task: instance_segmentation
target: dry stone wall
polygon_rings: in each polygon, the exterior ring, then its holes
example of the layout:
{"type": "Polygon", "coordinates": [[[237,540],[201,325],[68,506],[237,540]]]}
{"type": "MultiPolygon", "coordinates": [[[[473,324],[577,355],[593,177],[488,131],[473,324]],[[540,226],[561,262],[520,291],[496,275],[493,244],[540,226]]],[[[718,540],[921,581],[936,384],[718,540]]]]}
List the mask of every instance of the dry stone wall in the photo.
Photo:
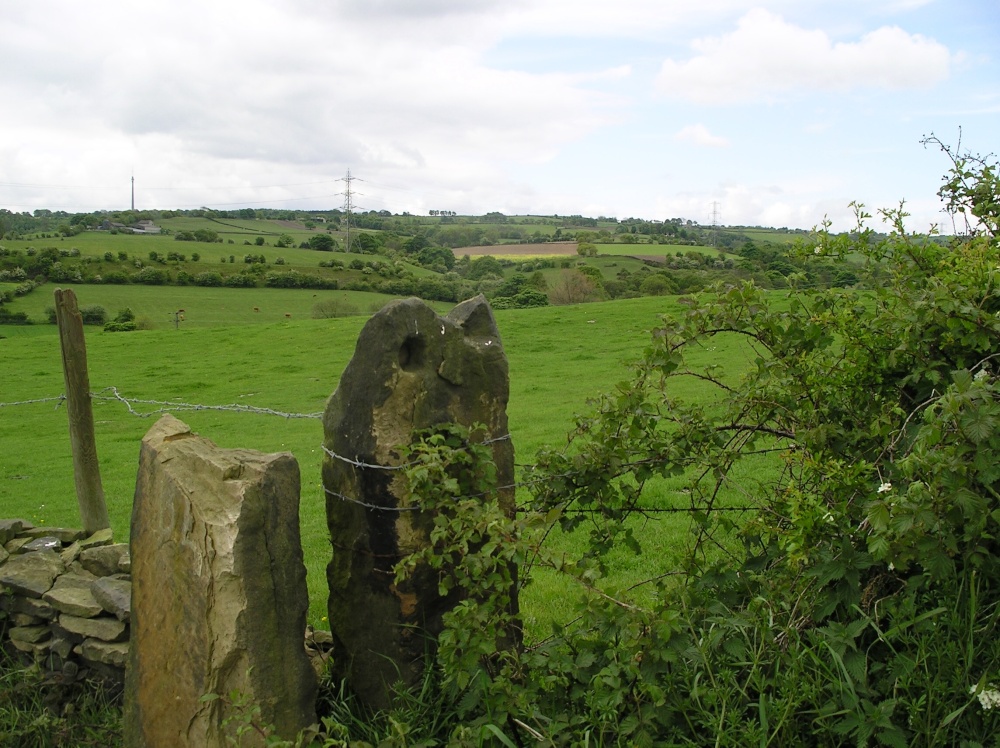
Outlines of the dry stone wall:
{"type": "Polygon", "coordinates": [[[113,543],[111,530],[101,530],[88,537],[80,529],[37,527],[23,519],[0,519],[0,628],[4,647],[32,659],[44,669],[70,680],[94,676],[121,684],[128,653],[131,588],[129,545],[113,543]]]}

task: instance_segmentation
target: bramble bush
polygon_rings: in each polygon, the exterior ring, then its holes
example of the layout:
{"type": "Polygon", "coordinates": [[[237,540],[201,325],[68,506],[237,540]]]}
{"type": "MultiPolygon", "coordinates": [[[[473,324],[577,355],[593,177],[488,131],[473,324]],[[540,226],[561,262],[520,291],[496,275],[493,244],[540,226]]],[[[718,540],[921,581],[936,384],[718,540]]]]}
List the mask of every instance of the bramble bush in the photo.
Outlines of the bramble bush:
{"type": "MultiPolygon", "coordinates": [[[[443,590],[461,588],[463,602],[447,615],[432,669],[434,689],[449,711],[430,732],[410,732],[409,744],[492,745],[996,745],[1000,699],[1000,428],[1000,187],[995,160],[955,152],[931,135],[924,144],[939,146],[952,162],[941,193],[953,214],[967,219],[967,233],[950,239],[907,232],[905,205],[880,213],[892,229],[888,235],[874,234],[863,206],[856,205],[857,231],[835,237],[824,224],[801,258],[840,265],[856,277],[863,290],[805,288],[793,273],[787,293],[764,292],[751,282],[722,286],[686,301],[686,313],[662,321],[632,374],[579,419],[565,449],[543,452],[526,477],[532,498],[514,518],[479,497],[494,489],[488,451],[455,429],[421,437],[407,472],[413,501],[435,511],[429,550],[398,565],[401,576],[424,564],[437,569],[443,590]],[[663,477],[684,482],[692,523],[691,543],[683,569],[635,589],[619,589],[606,577],[608,552],[644,552],[632,530],[650,507],[646,485],[663,477]],[[535,643],[507,634],[518,624],[508,594],[516,565],[522,587],[540,567],[572,579],[580,593],[575,618],[535,643]],[[687,352],[725,337],[742,340],[748,363],[742,372],[689,364],[687,352]],[[556,528],[587,535],[586,551],[576,559],[554,553],[545,541],[556,528]],[[707,390],[697,401],[675,395],[676,386],[693,379],[707,390]]],[[[416,727],[398,712],[390,715],[388,724],[416,727]]]]}

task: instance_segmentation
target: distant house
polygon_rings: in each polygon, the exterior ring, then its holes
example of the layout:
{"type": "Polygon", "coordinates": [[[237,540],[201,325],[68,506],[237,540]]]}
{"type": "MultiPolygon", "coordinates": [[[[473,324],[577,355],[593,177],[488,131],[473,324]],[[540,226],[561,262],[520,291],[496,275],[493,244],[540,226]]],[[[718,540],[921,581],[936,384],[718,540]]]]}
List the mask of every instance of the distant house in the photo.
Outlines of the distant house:
{"type": "Polygon", "coordinates": [[[99,230],[110,231],[115,231],[124,233],[129,232],[140,234],[161,234],[161,227],[157,226],[150,220],[142,220],[132,225],[128,226],[119,222],[115,222],[105,219],[99,226],[99,230]]]}
{"type": "Polygon", "coordinates": [[[142,220],[131,226],[131,232],[138,234],[161,234],[161,227],[157,226],[150,220],[142,220]]]}

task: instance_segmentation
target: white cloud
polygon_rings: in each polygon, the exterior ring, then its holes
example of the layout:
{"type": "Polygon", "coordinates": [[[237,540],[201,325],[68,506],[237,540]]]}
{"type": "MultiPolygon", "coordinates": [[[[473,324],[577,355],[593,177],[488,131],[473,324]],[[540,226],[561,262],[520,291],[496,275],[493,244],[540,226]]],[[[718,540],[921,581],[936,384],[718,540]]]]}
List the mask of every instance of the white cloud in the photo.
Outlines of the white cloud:
{"type": "Polygon", "coordinates": [[[730,141],[726,138],[714,135],[702,124],[687,125],[674,135],[674,139],[683,142],[690,142],[700,146],[720,148],[718,147],[729,147],[730,141]]]}
{"type": "Polygon", "coordinates": [[[917,34],[910,34],[897,27],[884,26],[852,42],[835,42],[823,31],[798,27],[763,9],[754,9],[741,18],[735,31],[719,36],[696,39],[690,43],[696,54],[687,60],[665,59],[655,83],[659,93],[705,104],[725,104],[771,98],[792,92],[842,92],[862,88],[889,90],[930,87],[947,79],[952,56],[944,45],[917,34]]]}
{"type": "MultiPolygon", "coordinates": [[[[348,166],[383,182],[427,180],[457,191],[477,181],[500,185],[507,167],[548,161],[566,145],[623,116],[622,97],[591,90],[592,83],[619,80],[632,74],[628,64],[592,73],[539,74],[488,68],[480,59],[499,32],[484,21],[509,8],[502,0],[434,0],[417,11],[401,0],[382,0],[363,14],[359,0],[337,2],[250,0],[203,5],[193,0],[135,5],[113,0],[89,8],[63,0],[41,0],[8,13],[0,28],[11,42],[0,47],[0,68],[19,71],[17,76],[0,76],[0,133],[23,128],[49,134],[48,139],[0,139],[0,163],[18,163],[20,171],[6,174],[9,181],[67,183],[67,172],[103,172],[117,160],[107,147],[112,143],[142,174],[160,173],[159,163],[172,162],[159,184],[241,182],[227,175],[255,175],[261,185],[343,175],[348,166]],[[66,159],[51,158],[57,140],[66,159]],[[169,151],[156,151],[152,145],[170,143],[169,151]]],[[[244,190],[190,200],[224,202],[253,198],[244,190]]]]}

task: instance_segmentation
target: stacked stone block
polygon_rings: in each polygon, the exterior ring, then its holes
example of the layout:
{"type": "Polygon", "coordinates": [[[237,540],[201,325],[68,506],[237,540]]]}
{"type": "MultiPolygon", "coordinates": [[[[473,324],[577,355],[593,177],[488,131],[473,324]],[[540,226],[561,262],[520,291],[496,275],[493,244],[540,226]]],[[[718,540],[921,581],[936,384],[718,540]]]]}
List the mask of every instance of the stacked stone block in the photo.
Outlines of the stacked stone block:
{"type": "Polygon", "coordinates": [[[82,530],[64,528],[36,527],[25,519],[0,520],[0,628],[2,645],[34,660],[42,668],[71,680],[90,675],[123,683],[128,647],[131,588],[129,548],[127,544],[113,544],[111,529],[100,531],[87,538],[82,530]]]}

